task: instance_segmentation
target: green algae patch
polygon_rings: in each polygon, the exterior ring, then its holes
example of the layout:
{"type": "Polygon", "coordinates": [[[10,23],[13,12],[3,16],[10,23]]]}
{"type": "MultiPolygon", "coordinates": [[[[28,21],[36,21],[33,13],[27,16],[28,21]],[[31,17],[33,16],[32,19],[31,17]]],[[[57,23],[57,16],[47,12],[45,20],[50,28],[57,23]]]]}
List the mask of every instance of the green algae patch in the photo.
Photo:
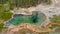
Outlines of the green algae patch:
{"type": "Polygon", "coordinates": [[[6,21],[11,18],[12,14],[11,12],[6,12],[8,13],[2,12],[4,13],[0,13],[0,19],[4,20],[5,21],[6,21]]]}
{"type": "Polygon", "coordinates": [[[5,21],[6,21],[11,18],[11,17],[13,13],[11,13],[9,8],[9,4],[0,4],[0,19],[1,19],[5,21]]]}

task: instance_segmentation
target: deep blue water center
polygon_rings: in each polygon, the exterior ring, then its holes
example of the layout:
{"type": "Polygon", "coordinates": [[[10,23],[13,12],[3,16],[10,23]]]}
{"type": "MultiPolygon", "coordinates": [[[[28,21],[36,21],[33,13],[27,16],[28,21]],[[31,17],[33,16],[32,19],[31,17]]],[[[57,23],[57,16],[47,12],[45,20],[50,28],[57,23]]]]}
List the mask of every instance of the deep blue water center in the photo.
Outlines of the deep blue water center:
{"type": "Polygon", "coordinates": [[[12,25],[10,24],[17,25],[18,25],[22,23],[28,23],[33,24],[40,23],[41,24],[44,20],[44,15],[42,13],[38,12],[33,12],[33,14],[32,15],[28,15],[18,14],[14,14],[12,19],[11,19],[7,22],[6,23],[7,26],[12,25]]]}

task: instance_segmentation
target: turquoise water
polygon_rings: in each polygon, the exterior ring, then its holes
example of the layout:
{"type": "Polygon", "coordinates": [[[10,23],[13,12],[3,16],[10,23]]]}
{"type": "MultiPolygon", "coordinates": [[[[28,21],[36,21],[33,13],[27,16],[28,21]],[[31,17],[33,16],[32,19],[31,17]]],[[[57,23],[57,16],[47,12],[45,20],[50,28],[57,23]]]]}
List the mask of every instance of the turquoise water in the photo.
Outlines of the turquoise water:
{"type": "Polygon", "coordinates": [[[22,23],[29,23],[33,24],[40,23],[40,24],[44,21],[43,16],[45,16],[40,13],[34,12],[36,13],[31,14],[33,15],[29,15],[17,14],[13,15],[13,18],[6,23],[7,26],[12,25],[10,24],[17,25],[18,25],[22,23]]]}

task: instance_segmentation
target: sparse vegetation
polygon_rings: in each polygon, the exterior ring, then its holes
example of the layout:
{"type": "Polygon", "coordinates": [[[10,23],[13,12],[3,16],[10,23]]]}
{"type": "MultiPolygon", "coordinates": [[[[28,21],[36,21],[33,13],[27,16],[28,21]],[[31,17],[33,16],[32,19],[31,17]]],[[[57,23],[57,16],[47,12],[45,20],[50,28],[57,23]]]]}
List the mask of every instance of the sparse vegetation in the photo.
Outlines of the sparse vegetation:
{"type": "Polygon", "coordinates": [[[53,2],[50,0],[42,0],[43,2],[43,3],[47,4],[51,4],[53,2]]]}
{"type": "Polygon", "coordinates": [[[2,23],[0,23],[0,33],[4,28],[5,30],[4,24],[2,23]]]}
{"type": "Polygon", "coordinates": [[[28,8],[32,6],[35,6],[41,3],[51,4],[51,0],[10,0],[14,2],[10,2],[10,4],[14,6],[15,5],[17,7],[28,8]]]}
{"type": "Polygon", "coordinates": [[[50,18],[51,21],[54,22],[60,23],[60,15],[58,16],[54,15],[53,18],[50,18]]]}
{"type": "Polygon", "coordinates": [[[52,28],[60,27],[60,15],[56,16],[58,15],[53,15],[52,19],[51,17],[50,20],[52,24],[51,27],[48,28],[54,29],[52,28]],[[56,24],[53,24],[54,23],[56,24]]]}
{"type": "Polygon", "coordinates": [[[0,0],[0,4],[4,4],[9,3],[10,7],[10,9],[14,9],[16,7],[28,8],[32,6],[37,6],[37,5],[42,3],[47,4],[51,4],[53,2],[50,0],[0,0]]]}

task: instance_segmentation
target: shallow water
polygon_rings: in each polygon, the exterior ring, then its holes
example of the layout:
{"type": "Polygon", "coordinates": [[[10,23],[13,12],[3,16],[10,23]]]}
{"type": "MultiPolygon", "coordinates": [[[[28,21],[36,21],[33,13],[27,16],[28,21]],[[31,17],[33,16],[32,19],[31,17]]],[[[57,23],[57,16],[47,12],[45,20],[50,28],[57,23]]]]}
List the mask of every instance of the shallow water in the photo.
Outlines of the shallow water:
{"type": "Polygon", "coordinates": [[[36,13],[31,14],[33,15],[29,15],[17,14],[13,15],[13,18],[6,23],[7,26],[12,25],[10,24],[17,25],[18,25],[22,23],[26,23],[35,24],[40,23],[40,24],[44,21],[43,17],[44,19],[44,15],[40,13],[34,12],[36,13]]]}

